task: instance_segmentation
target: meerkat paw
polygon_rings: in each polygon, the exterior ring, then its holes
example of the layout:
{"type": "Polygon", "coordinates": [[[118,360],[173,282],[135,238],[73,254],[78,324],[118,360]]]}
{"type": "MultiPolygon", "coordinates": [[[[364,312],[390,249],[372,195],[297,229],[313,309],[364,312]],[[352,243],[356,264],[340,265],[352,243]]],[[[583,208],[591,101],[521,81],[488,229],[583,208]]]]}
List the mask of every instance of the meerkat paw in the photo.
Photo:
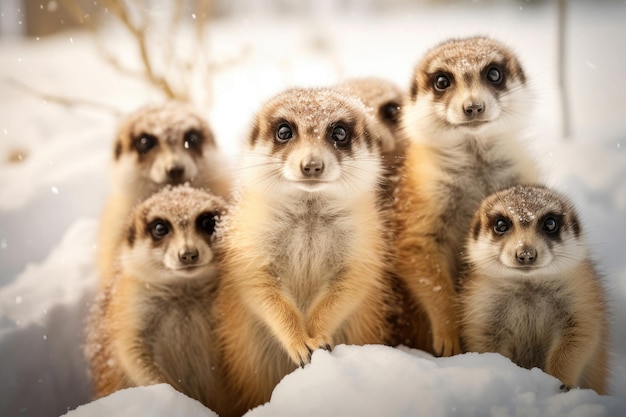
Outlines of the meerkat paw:
{"type": "Polygon", "coordinates": [[[319,337],[312,338],[306,343],[310,346],[313,346],[315,350],[316,349],[321,349],[329,351],[332,351],[332,348],[333,344],[331,339],[329,338],[321,336],[317,336],[319,337]]]}
{"type": "Polygon", "coordinates": [[[458,333],[454,332],[448,332],[445,334],[442,332],[433,332],[433,348],[436,355],[446,357],[452,356],[461,353],[460,342],[459,338],[458,333]]]}
{"type": "Polygon", "coordinates": [[[314,349],[310,347],[307,343],[303,343],[305,344],[294,345],[287,349],[287,353],[297,366],[303,367],[310,362],[311,356],[314,349]]]}

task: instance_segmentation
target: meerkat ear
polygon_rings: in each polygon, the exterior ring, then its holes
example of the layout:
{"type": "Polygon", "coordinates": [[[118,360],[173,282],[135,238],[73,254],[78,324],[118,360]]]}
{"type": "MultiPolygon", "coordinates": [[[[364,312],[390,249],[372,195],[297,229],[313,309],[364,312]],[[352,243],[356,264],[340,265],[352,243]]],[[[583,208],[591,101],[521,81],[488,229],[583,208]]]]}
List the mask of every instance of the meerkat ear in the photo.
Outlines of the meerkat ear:
{"type": "Polygon", "coordinates": [[[122,152],[122,142],[120,137],[118,135],[118,137],[115,142],[114,147],[114,160],[118,161],[120,157],[122,152]]]}
{"type": "Polygon", "coordinates": [[[255,119],[250,129],[250,133],[248,135],[248,144],[252,146],[254,146],[259,137],[260,133],[260,128],[259,124],[258,119],[255,119]]]}
{"type": "Polygon", "coordinates": [[[416,78],[415,77],[412,81],[410,89],[410,96],[411,100],[415,101],[417,100],[418,88],[418,83],[416,78]]]}
{"type": "Polygon", "coordinates": [[[137,232],[136,227],[134,223],[132,223],[128,226],[126,239],[130,247],[133,247],[136,237],[137,232]]]}
{"type": "Polygon", "coordinates": [[[477,240],[480,235],[480,233],[482,228],[482,224],[480,216],[476,216],[472,222],[472,223],[471,227],[473,240],[477,240]]]}

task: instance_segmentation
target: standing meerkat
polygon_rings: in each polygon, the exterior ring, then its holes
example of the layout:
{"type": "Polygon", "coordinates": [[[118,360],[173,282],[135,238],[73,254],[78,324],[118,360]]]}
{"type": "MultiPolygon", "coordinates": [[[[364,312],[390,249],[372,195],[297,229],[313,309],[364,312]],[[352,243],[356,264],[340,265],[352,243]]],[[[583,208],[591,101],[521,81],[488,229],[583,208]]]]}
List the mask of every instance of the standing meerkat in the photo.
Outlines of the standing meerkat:
{"type": "MultiPolygon", "coordinates": [[[[393,210],[396,189],[408,145],[408,140],[400,122],[402,107],[407,98],[407,94],[391,81],[375,77],[346,79],[337,86],[339,90],[356,97],[362,101],[378,123],[381,141],[381,149],[383,165],[383,180],[380,191],[380,202],[383,210],[390,212],[393,210]]],[[[414,322],[423,322],[428,320],[420,306],[412,300],[405,284],[391,269],[387,274],[391,285],[393,296],[390,300],[389,313],[390,337],[388,344],[392,346],[402,344],[432,352],[432,339],[427,332],[422,332],[415,326],[414,322]]],[[[385,228],[387,241],[391,242],[396,236],[392,216],[386,216],[385,228]]]]}
{"type": "Polygon", "coordinates": [[[185,186],[168,187],[148,198],[133,211],[119,251],[116,272],[92,309],[88,324],[86,354],[91,370],[95,395],[101,397],[123,388],[160,383],[168,383],[181,392],[200,401],[214,410],[219,409],[219,383],[220,363],[216,338],[214,331],[215,323],[211,311],[219,278],[216,224],[226,209],[225,201],[206,191],[185,186]]]}
{"type": "Polygon", "coordinates": [[[207,188],[218,195],[226,198],[230,189],[230,182],[225,170],[223,157],[219,152],[212,133],[206,121],[185,104],[174,102],[169,102],[163,105],[147,106],[137,111],[123,121],[116,136],[110,169],[109,194],[101,216],[97,257],[97,265],[100,276],[101,287],[105,286],[112,273],[111,269],[117,249],[124,236],[124,226],[129,214],[134,206],[165,186],[187,183],[197,188],[207,188]]]}
{"type": "Polygon", "coordinates": [[[414,71],[409,99],[403,107],[401,124],[410,141],[397,189],[394,217],[397,236],[395,243],[395,261],[396,271],[416,304],[425,312],[429,322],[422,323],[418,314],[406,334],[428,332],[434,354],[447,356],[460,352],[455,289],[465,230],[482,199],[493,192],[516,184],[537,182],[538,173],[525,148],[518,140],[528,112],[529,96],[525,75],[518,60],[508,47],[494,40],[482,37],[448,40],[428,51],[414,71]]]}
{"type": "Polygon", "coordinates": [[[274,387],[286,374],[308,363],[312,352],[317,348],[330,349],[339,343],[356,344],[383,343],[386,339],[386,285],[383,272],[386,247],[377,199],[381,168],[379,144],[366,110],[360,101],[332,89],[290,89],[267,101],[256,116],[244,153],[240,194],[228,218],[228,229],[225,233],[223,272],[216,308],[223,356],[229,359],[225,366],[234,408],[226,415],[239,415],[268,400],[274,387]]]}
{"type": "Polygon", "coordinates": [[[557,378],[568,388],[580,387],[591,388],[601,394],[607,394],[608,363],[608,336],[607,307],[600,279],[583,238],[577,215],[570,201],[559,193],[543,187],[516,186],[487,197],[477,211],[470,229],[466,247],[467,265],[460,297],[462,309],[462,340],[468,351],[483,352],[498,352],[524,368],[538,367],[557,378]]]}

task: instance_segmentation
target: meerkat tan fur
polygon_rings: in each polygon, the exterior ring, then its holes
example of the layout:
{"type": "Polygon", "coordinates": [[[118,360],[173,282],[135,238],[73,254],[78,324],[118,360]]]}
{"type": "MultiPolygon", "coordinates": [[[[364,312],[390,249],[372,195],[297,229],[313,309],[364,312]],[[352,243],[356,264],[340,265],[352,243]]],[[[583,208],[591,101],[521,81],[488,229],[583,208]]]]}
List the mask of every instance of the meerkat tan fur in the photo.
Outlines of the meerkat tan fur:
{"type": "Polygon", "coordinates": [[[384,277],[385,244],[377,198],[381,170],[379,138],[375,137],[371,119],[361,101],[332,89],[290,89],[267,101],[256,116],[244,154],[240,194],[229,217],[224,250],[223,277],[216,306],[224,356],[228,358],[226,368],[235,407],[229,415],[242,414],[250,408],[269,400],[273,388],[286,374],[308,363],[312,352],[317,348],[329,349],[340,343],[354,344],[383,343],[386,339],[385,299],[388,293],[384,277]]]}
{"type": "Polygon", "coordinates": [[[468,351],[500,353],[519,365],[528,368],[538,367],[559,379],[568,388],[580,387],[591,388],[602,394],[607,394],[608,361],[607,346],[608,335],[607,308],[600,278],[583,237],[577,214],[570,201],[559,193],[543,187],[518,186],[494,194],[485,199],[477,211],[470,229],[466,247],[467,265],[461,293],[462,317],[462,340],[468,351]]]}
{"type": "MultiPolygon", "coordinates": [[[[520,183],[533,183],[537,181],[537,170],[520,140],[520,133],[529,113],[529,94],[524,73],[518,60],[509,48],[490,38],[474,37],[444,42],[427,52],[415,69],[409,98],[402,110],[402,126],[410,141],[397,189],[395,215],[397,238],[395,242],[396,270],[414,300],[427,315],[428,323],[420,323],[421,315],[414,320],[414,326],[420,327],[417,332],[428,331],[433,341],[432,352],[446,356],[460,352],[455,288],[465,230],[482,198],[495,191],[520,183]]],[[[417,331],[409,328],[409,333],[417,331]]]]}
{"type": "Polygon", "coordinates": [[[169,102],[165,104],[144,107],[131,115],[123,121],[116,136],[111,163],[108,197],[103,210],[100,223],[97,265],[101,280],[101,286],[105,286],[112,273],[111,269],[116,251],[124,235],[124,225],[129,214],[134,206],[165,186],[187,183],[197,188],[207,188],[218,195],[226,197],[230,189],[230,184],[223,158],[220,154],[212,133],[206,121],[188,106],[175,102],[169,102]]]}
{"type": "MultiPolygon", "coordinates": [[[[393,210],[396,189],[408,145],[408,140],[400,122],[401,118],[402,107],[407,98],[407,93],[392,82],[381,78],[373,77],[347,79],[340,83],[337,88],[360,99],[374,117],[380,132],[384,179],[381,184],[380,195],[380,202],[383,209],[389,211],[393,210]]],[[[428,327],[424,330],[415,324],[429,321],[420,305],[414,302],[405,284],[391,269],[387,274],[394,294],[390,300],[389,313],[389,318],[391,330],[389,344],[393,346],[401,344],[409,345],[432,353],[432,338],[428,331],[428,327]]],[[[385,227],[387,241],[392,242],[396,234],[393,225],[393,219],[387,215],[385,227]]]]}
{"type": "Polygon", "coordinates": [[[182,185],[173,188],[167,187],[147,199],[132,212],[118,256],[116,272],[97,300],[89,318],[86,354],[90,365],[96,397],[104,396],[123,388],[166,382],[183,393],[202,402],[214,410],[219,410],[220,362],[215,332],[215,321],[211,312],[219,279],[216,223],[225,211],[225,201],[206,191],[182,185]]]}

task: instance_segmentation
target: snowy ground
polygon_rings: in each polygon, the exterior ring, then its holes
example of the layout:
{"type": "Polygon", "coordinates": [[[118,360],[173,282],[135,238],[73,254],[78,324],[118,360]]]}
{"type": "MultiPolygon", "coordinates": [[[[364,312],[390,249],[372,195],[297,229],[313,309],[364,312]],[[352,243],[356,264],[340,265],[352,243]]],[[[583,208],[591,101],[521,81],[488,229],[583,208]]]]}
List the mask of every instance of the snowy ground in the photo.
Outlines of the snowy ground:
{"type": "MultiPolygon", "coordinates": [[[[626,83],[622,77],[626,59],[625,3],[570,3],[567,64],[572,108],[572,138],[562,138],[558,101],[555,8],[516,1],[504,6],[489,1],[486,6],[423,6],[374,16],[338,9],[332,14],[313,13],[307,18],[245,16],[216,23],[211,38],[211,51],[226,58],[247,50],[237,62],[215,77],[214,107],[205,111],[225,152],[233,156],[259,102],[289,85],[325,85],[350,76],[380,75],[407,87],[413,64],[427,48],[448,37],[480,33],[495,36],[510,44],[521,56],[537,98],[531,121],[532,147],[545,172],[547,183],[567,193],[577,204],[600,268],[604,273],[613,308],[612,321],[613,376],[610,396],[602,397],[583,389],[558,394],[558,381],[540,371],[520,369],[501,356],[468,354],[439,360],[422,353],[378,346],[338,347],[332,352],[315,352],[311,365],[286,377],[276,389],[270,403],[250,412],[249,416],[325,415],[392,416],[515,416],[626,416],[626,163],[626,83]]],[[[31,95],[5,82],[0,89],[0,359],[0,415],[57,416],[86,403],[68,415],[72,417],[115,415],[210,416],[214,413],[163,385],[127,390],[90,404],[90,394],[81,347],[83,318],[92,297],[96,279],[93,266],[97,220],[106,192],[106,168],[117,119],[107,112],[81,106],[69,109],[31,95]],[[23,154],[22,162],[7,163],[8,154],[23,154]]],[[[65,33],[49,39],[31,40],[0,38],[0,83],[12,77],[45,92],[100,101],[126,113],[160,97],[136,79],[120,75],[100,59],[89,36],[79,33],[65,33]]],[[[109,38],[121,54],[132,56],[122,34],[115,32],[109,38]]]]}

